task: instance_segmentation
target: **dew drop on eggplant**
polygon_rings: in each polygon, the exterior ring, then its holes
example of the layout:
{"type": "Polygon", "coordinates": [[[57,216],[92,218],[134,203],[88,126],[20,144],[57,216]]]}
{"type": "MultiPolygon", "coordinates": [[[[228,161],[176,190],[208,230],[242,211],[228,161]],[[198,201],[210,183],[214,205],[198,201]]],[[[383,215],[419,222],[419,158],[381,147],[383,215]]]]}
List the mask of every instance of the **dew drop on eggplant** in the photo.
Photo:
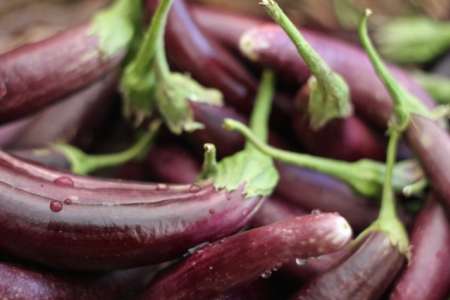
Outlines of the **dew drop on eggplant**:
{"type": "Polygon", "coordinates": [[[50,210],[55,213],[59,213],[58,212],[62,211],[63,207],[63,203],[61,201],[57,200],[52,200],[50,203],[50,210]]]}
{"type": "Polygon", "coordinates": [[[72,203],[72,199],[68,198],[66,198],[65,200],[64,198],[64,202],[63,200],[64,205],[71,205],[72,203]]]}
{"type": "Polygon", "coordinates": [[[262,277],[260,278],[266,279],[270,278],[271,274],[272,276],[272,271],[270,270],[268,270],[264,272],[260,275],[262,277]]]}
{"type": "Polygon", "coordinates": [[[189,192],[194,193],[196,193],[200,191],[201,189],[201,187],[199,185],[193,184],[189,187],[189,192]]]}
{"type": "Polygon", "coordinates": [[[65,176],[63,176],[56,178],[54,181],[55,184],[62,186],[73,187],[74,185],[74,184],[73,180],[69,177],[65,176]]]}
{"type": "Polygon", "coordinates": [[[311,215],[317,215],[321,214],[321,211],[318,209],[314,209],[311,211],[311,215]]]}
{"type": "Polygon", "coordinates": [[[306,259],[297,258],[296,257],[295,262],[297,266],[301,266],[306,265],[307,261],[306,259]]]}
{"type": "Polygon", "coordinates": [[[159,191],[164,191],[169,189],[168,185],[166,184],[160,183],[156,185],[156,190],[159,191]]]}
{"type": "Polygon", "coordinates": [[[215,214],[215,210],[213,209],[209,209],[209,214],[214,215],[215,214]]]}

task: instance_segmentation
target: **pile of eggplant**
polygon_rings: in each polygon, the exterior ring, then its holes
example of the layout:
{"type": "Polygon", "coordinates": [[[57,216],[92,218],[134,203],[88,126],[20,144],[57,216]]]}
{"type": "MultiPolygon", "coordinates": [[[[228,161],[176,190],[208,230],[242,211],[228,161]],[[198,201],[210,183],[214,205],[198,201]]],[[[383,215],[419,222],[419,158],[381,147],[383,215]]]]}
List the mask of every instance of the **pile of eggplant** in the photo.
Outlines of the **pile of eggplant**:
{"type": "MultiPolygon", "coordinates": [[[[450,140],[448,129],[448,79],[424,72],[413,73],[383,60],[371,39],[371,9],[358,12],[357,33],[350,39],[294,24],[275,0],[261,0],[259,17],[184,0],[113,0],[86,21],[41,39],[0,52],[0,291],[0,299],[84,300],[107,299],[178,300],[296,299],[363,300],[368,299],[447,300],[450,296],[450,140]]],[[[448,62],[434,67],[441,73],[450,72],[448,62]]]]}

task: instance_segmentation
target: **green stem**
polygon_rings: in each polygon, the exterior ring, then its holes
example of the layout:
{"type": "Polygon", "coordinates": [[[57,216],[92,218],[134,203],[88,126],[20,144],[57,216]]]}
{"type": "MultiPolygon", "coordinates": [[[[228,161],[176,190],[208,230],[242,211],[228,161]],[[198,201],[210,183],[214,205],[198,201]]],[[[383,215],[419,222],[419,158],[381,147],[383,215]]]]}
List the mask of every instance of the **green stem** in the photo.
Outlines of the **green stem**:
{"type": "Polygon", "coordinates": [[[262,75],[261,84],[256,96],[255,108],[251,116],[249,124],[252,131],[257,137],[263,141],[267,141],[268,137],[268,129],[267,125],[269,121],[269,119],[271,108],[271,102],[274,95],[274,91],[275,77],[273,72],[269,70],[265,70],[262,75]]]}
{"type": "Polygon", "coordinates": [[[174,0],[161,0],[151,20],[151,23],[143,38],[141,45],[135,58],[131,64],[131,70],[129,76],[133,76],[140,77],[147,73],[151,67],[152,62],[157,53],[158,47],[164,47],[164,29],[166,25],[169,11],[174,0]]]}
{"type": "Polygon", "coordinates": [[[216,151],[216,147],[212,144],[208,143],[204,145],[204,157],[203,162],[202,171],[199,177],[199,180],[202,180],[207,179],[213,177],[217,174],[217,164],[216,151]]]}
{"type": "Polygon", "coordinates": [[[410,115],[413,113],[429,116],[429,110],[423,105],[421,101],[416,98],[398,84],[395,79],[382,61],[379,55],[375,49],[368,35],[367,26],[368,17],[372,14],[370,10],[366,10],[366,14],[363,18],[359,27],[359,34],[360,40],[367,53],[378,76],[388,90],[394,103],[394,108],[395,114],[398,119],[398,125],[403,128],[408,125],[410,115]]]}
{"type": "Polygon", "coordinates": [[[90,155],[85,153],[79,149],[70,145],[64,144],[57,144],[53,146],[65,155],[71,163],[71,171],[76,174],[86,175],[100,169],[120,165],[144,155],[148,150],[156,135],[160,126],[160,121],[155,121],[150,126],[149,130],[142,134],[142,135],[133,146],[121,152],[112,154],[90,155]]]}
{"type": "Polygon", "coordinates": [[[318,129],[334,118],[342,118],[347,117],[352,114],[352,105],[350,99],[350,92],[347,84],[342,77],[334,72],[313,48],[309,44],[297,28],[286,15],[274,0],[262,0],[261,3],[265,8],[267,12],[284,30],[297,48],[298,52],[310,69],[313,76],[309,82],[310,94],[309,111],[312,129],[318,129]]]}

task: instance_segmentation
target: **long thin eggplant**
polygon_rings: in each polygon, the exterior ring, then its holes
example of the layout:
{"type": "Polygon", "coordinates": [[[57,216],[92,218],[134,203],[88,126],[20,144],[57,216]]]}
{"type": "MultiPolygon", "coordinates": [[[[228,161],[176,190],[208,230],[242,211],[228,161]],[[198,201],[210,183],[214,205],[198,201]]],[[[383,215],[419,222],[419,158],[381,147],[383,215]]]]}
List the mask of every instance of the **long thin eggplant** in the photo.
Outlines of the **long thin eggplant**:
{"type": "Polygon", "coordinates": [[[149,268],[145,268],[137,270],[129,270],[107,274],[77,275],[60,274],[55,272],[51,272],[25,266],[14,263],[2,262],[0,265],[0,296],[2,299],[15,300],[27,300],[31,299],[38,300],[80,300],[117,299],[117,300],[130,299],[138,293],[147,284],[150,270],[149,268]]]}
{"type": "Polygon", "coordinates": [[[51,143],[58,142],[69,142],[82,148],[88,147],[92,142],[94,135],[101,126],[107,114],[111,109],[114,97],[115,87],[117,83],[117,74],[110,74],[90,86],[74,94],[66,99],[47,108],[32,117],[32,121],[30,121],[19,137],[10,145],[10,148],[33,148],[44,147],[51,143]]]}
{"type": "Polygon", "coordinates": [[[80,270],[104,270],[130,267],[159,262],[175,258],[191,247],[199,243],[229,235],[237,230],[247,222],[260,202],[260,197],[250,198],[244,201],[241,189],[230,192],[218,190],[210,184],[198,185],[171,186],[163,184],[150,185],[97,180],[84,177],[79,181],[76,177],[34,166],[13,159],[2,153],[0,194],[2,199],[0,213],[1,235],[4,237],[0,243],[0,249],[17,256],[58,268],[66,268],[80,270]],[[34,176],[36,168],[41,170],[40,179],[34,176]]]}
{"type": "Polygon", "coordinates": [[[400,278],[390,299],[395,300],[422,300],[420,299],[435,300],[443,299],[450,290],[450,223],[448,222],[444,208],[434,199],[429,199],[429,201],[419,214],[414,225],[411,235],[412,253],[410,262],[407,268],[400,278]]]}
{"type": "Polygon", "coordinates": [[[229,12],[200,5],[192,4],[194,5],[190,5],[190,10],[195,21],[202,30],[226,45],[231,48],[236,49],[238,48],[241,35],[247,30],[263,24],[264,20],[249,16],[229,12]]]}
{"type": "Polygon", "coordinates": [[[2,103],[0,110],[0,123],[13,120],[36,111],[88,85],[119,67],[127,52],[128,47],[133,37],[136,14],[139,10],[139,1],[118,0],[111,8],[104,11],[90,21],[36,43],[26,45],[0,55],[0,99],[2,103]],[[120,22],[119,26],[113,26],[114,22],[120,22]]]}
{"type": "Polygon", "coordinates": [[[357,195],[344,183],[329,176],[313,171],[279,163],[278,168],[280,175],[280,181],[277,187],[276,192],[285,199],[305,209],[310,210],[316,209],[327,212],[337,212],[349,221],[355,231],[359,231],[369,225],[376,217],[378,213],[378,207],[376,203],[363,198],[357,195]]]}
{"type": "Polygon", "coordinates": [[[313,299],[315,300],[320,299],[375,300],[380,298],[406,262],[405,256],[398,251],[391,243],[387,235],[379,232],[369,234],[369,235],[354,253],[341,264],[335,268],[319,276],[303,287],[292,299],[300,300],[313,299]]]}
{"type": "MultiPolygon", "coordinates": [[[[370,62],[365,53],[360,49],[347,43],[314,31],[306,29],[302,29],[303,36],[335,72],[340,74],[347,82],[351,91],[352,99],[356,112],[366,119],[384,129],[392,113],[392,104],[391,99],[386,89],[374,71],[370,62]]],[[[310,73],[305,63],[299,56],[296,49],[288,37],[279,26],[272,24],[267,24],[250,30],[243,35],[241,41],[241,51],[249,58],[265,66],[273,68],[286,77],[295,78],[298,84],[304,82],[309,78],[310,73]]],[[[404,72],[391,65],[390,69],[400,83],[407,89],[418,97],[431,108],[435,104],[427,93],[404,72]]]]}
{"type": "Polygon", "coordinates": [[[260,277],[268,277],[273,270],[277,269],[290,260],[308,257],[336,251],[345,245],[351,239],[351,229],[347,222],[341,216],[330,214],[312,215],[295,218],[245,232],[227,238],[199,249],[193,254],[178,265],[156,278],[141,299],[149,300],[154,299],[180,300],[197,299],[195,300],[210,299],[228,290],[253,281],[260,277]]]}

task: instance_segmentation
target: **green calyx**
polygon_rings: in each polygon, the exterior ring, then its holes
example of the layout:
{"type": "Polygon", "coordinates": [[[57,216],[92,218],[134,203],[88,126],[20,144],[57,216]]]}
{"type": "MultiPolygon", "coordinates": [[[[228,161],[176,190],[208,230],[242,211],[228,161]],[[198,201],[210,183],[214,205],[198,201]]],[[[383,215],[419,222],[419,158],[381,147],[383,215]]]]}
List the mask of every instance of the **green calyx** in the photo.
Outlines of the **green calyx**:
{"type": "Polygon", "coordinates": [[[311,128],[318,130],[332,120],[338,118],[345,118],[351,115],[353,111],[348,85],[340,75],[332,71],[331,69],[315,50],[308,43],[296,27],[284,13],[275,0],[262,0],[261,3],[273,20],[279,24],[287,34],[295,45],[300,55],[308,66],[313,76],[309,82],[310,97],[308,110],[311,122],[311,128]]]}
{"type": "Polygon", "coordinates": [[[406,229],[397,216],[395,195],[393,185],[393,177],[399,141],[404,131],[407,127],[411,113],[417,113],[418,106],[411,106],[411,101],[415,102],[414,99],[396,83],[379,57],[368,36],[367,23],[368,18],[371,12],[367,10],[365,15],[362,19],[359,26],[359,33],[361,41],[369,56],[380,79],[384,82],[392,96],[394,104],[394,117],[389,125],[389,139],[387,151],[386,168],[379,217],[363,234],[373,231],[380,231],[385,233],[390,239],[392,245],[409,258],[409,241],[406,229]]]}
{"type": "Polygon", "coordinates": [[[93,20],[90,34],[98,37],[99,41],[99,46],[104,56],[109,57],[117,54],[117,52],[128,49],[132,41],[141,18],[141,13],[142,9],[140,0],[115,0],[115,2],[108,8],[97,14],[93,20]]]}
{"type": "Polygon", "coordinates": [[[371,10],[366,10],[366,14],[363,18],[359,27],[359,35],[361,43],[366,51],[378,76],[382,81],[390,94],[394,104],[394,110],[395,114],[394,117],[398,119],[393,122],[403,129],[408,126],[411,114],[416,114],[431,118],[432,116],[427,108],[423,104],[423,103],[398,84],[390,72],[386,67],[374,47],[367,33],[367,22],[368,18],[371,14],[371,10]]]}
{"type": "Polygon", "coordinates": [[[100,169],[117,166],[135,159],[141,159],[148,151],[156,136],[161,124],[161,121],[155,121],[150,124],[149,130],[148,130],[142,134],[135,144],[128,149],[121,152],[112,154],[90,155],[73,146],[66,144],[55,144],[53,147],[67,157],[70,163],[72,172],[81,175],[86,175],[100,169]]]}
{"type": "MultiPolygon", "coordinates": [[[[285,163],[302,167],[317,171],[339,179],[346,183],[356,191],[360,195],[371,198],[377,198],[381,195],[386,169],[384,165],[378,162],[366,159],[355,162],[349,162],[325,158],[311,155],[292,152],[275,148],[262,141],[245,125],[233,119],[225,119],[225,129],[236,131],[243,135],[249,143],[253,144],[255,148],[268,156],[285,163]]],[[[395,170],[394,183],[395,190],[402,193],[404,188],[422,179],[423,174],[416,164],[412,165],[411,162],[404,162],[395,170]],[[415,172],[411,172],[414,167],[415,172]]]]}
{"type": "Polygon", "coordinates": [[[217,90],[204,87],[187,75],[171,72],[166,57],[164,42],[164,33],[168,15],[173,0],[161,0],[152,19],[149,29],[147,30],[137,53],[133,60],[126,67],[121,80],[121,90],[124,97],[124,113],[126,117],[133,118],[137,124],[156,110],[160,113],[168,128],[175,134],[179,134],[185,131],[191,131],[202,128],[201,124],[195,122],[189,105],[189,101],[205,102],[214,105],[222,105],[222,94],[217,90]]]}
{"type": "MultiPolygon", "coordinates": [[[[215,151],[211,151],[211,146],[206,146],[205,157],[205,161],[201,178],[211,178],[217,188],[222,188],[231,191],[235,190],[244,184],[244,192],[246,197],[265,196],[270,195],[277,184],[279,176],[272,159],[268,156],[260,152],[247,142],[245,149],[233,155],[223,159],[220,163],[215,163],[215,151]]],[[[268,132],[268,119],[270,114],[271,102],[274,92],[274,77],[273,73],[269,71],[265,71],[263,75],[261,83],[250,122],[252,130],[257,136],[263,140],[267,140],[268,132]]]]}
{"type": "Polygon", "coordinates": [[[395,19],[384,24],[379,27],[376,33],[376,39],[379,44],[381,53],[390,60],[400,63],[408,64],[425,63],[433,59],[443,53],[450,48],[450,22],[441,22],[425,17],[419,17],[403,17],[395,19]]]}

